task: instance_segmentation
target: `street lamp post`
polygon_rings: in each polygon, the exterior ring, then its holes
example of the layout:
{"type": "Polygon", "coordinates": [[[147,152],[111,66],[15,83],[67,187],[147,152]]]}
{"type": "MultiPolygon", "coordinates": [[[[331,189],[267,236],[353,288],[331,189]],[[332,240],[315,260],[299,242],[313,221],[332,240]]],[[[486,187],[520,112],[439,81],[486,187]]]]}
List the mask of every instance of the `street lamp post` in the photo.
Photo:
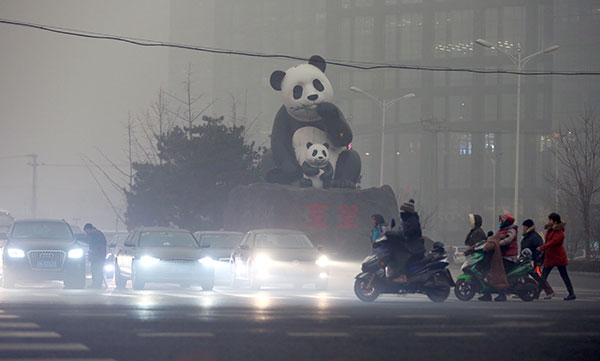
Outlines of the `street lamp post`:
{"type": "Polygon", "coordinates": [[[493,50],[497,50],[511,59],[515,65],[517,70],[517,101],[516,130],[515,163],[514,195],[513,216],[518,219],[519,184],[519,171],[520,149],[520,103],[521,81],[521,71],[526,63],[533,58],[539,55],[549,53],[558,50],[559,46],[555,45],[533,53],[523,58],[522,59],[520,46],[517,47],[517,57],[503,49],[495,46],[489,41],[482,39],[477,39],[476,43],[482,46],[489,48],[493,50]]]}
{"type": "Polygon", "coordinates": [[[374,96],[370,94],[355,86],[350,87],[351,92],[352,91],[363,94],[370,98],[378,105],[381,110],[382,114],[381,131],[381,141],[380,164],[380,171],[379,180],[380,186],[383,186],[383,179],[384,157],[383,153],[384,153],[385,122],[386,112],[387,108],[395,103],[400,100],[415,97],[415,93],[409,93],[395,99],[387,101],[378,99],[374,96]]]}

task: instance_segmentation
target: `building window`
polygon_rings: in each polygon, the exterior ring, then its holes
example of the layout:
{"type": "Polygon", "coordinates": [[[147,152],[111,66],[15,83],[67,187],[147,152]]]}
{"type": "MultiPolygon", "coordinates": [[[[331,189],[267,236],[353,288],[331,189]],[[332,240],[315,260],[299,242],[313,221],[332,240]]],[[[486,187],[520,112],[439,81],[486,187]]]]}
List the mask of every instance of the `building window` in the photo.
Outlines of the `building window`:
{"type": "Polygon", "coordinates": [[[497,107],[498,100],[497,95],[493,94],[489,94],[484,96],[484,121],[489,122],[493,122],[498,120],[498,105],[497,107]]]}
{"type": "Polygon", "coordinates": [[[472,153],[472,135],[470,134],[461,134],[459,140],[459,155],[471,155],[472,153]]]}
{"type": "Polygon", "coordinates": [[[400,47],[399,59],[404,60],[420,59],[422,55],[423,18],[421,14],[404,14],[399,20],[397,24],[399,29],[400,47]]]}
{"type": "Polygon", "coordinates": [[[553,141],[553,137],[551,136],[540,136],[539,139],[539,151],[542,152],[549,150],[552,148],[553,141]]]}
{"type": "Polygon", "coordinates": [[[374,38],[374,18],[371,16],[355,16],[354,33],[354,53],[353,59],[358,60],[364,60],[368,61],[372,60],[374,52],[373,50],[374,38]]]}
{"type": "Polygon", "coordinates": [[[447,119],[450,121],[456,121],[460,122],[465,121],[471,121],[471,104],[472,98],[465,96],[450,96],[448,103],[448,115],[447,119]]]}
{"type": "Polygon", "coordinates": [[[435,56],[440,58],[447,57],[463,57],[472,56],[473,50],[473,10],[455,10],[447,12],[436,12],[434,20],[435,24],[435,45],[434,52],[435,56]]]}
{"type": "Polygon", "coordinates": [[[484,147],[486,151],[494,152],[495,150],[495,133],[486,133],[484,139],[484,147]]]}

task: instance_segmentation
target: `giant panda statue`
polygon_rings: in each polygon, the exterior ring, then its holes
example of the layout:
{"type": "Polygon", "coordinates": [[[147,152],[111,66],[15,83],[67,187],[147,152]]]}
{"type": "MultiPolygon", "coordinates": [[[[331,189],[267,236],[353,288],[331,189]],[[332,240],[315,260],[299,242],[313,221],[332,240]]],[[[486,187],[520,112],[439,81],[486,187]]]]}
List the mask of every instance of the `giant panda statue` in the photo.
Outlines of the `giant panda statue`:
{"type": "Polygon", "coordinates": [[[271,134],[271,151],[276,168],[269,171],[266,175],[267,182],[286,184],[299,184],[303,177],[302,165],[307,159],[306,143],[321,144],[329,143],[329,158],[334,170],[333,179],[330,183],[331,187],[340,188],[356,188],[360,177],[361,167],[360,157],[356,151],[349,149],[353,138],[352,131],[341,110],[330,102],[333,97],[333,90],[330,82],[325,74],[326,62],[321,56],[313,55],[307,64],[300,64],[285,71],[277,70],[271,74],[270,83],[273,89],[281,92],[283,104],[276,115],[271,134]]]}

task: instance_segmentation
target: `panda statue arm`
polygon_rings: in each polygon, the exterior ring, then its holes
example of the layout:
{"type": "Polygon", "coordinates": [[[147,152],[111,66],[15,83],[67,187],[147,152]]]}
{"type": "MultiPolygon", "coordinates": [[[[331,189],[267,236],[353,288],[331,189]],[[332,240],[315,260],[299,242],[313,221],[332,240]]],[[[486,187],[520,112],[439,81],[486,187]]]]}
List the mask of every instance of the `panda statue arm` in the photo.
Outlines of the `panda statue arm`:
{"type": "Polygon", "coordinates": [[[332,103],[326,102],[317,105],[317,112],[321,117],[324,124],[326,133],[327,133],[328,137],[335,147],[346,147],[352,142],[353,136],[350,126],[339,108],[332,103]]]}
{"type": "Polygon", "coordinates": [[[315,176],[319,174],[320,170],[319,168],[311,166],[305,161],[302,165],[302,170],[305,175],[310,176],[315,176]]]}
{"type": "Polygon", "coordinates": [[[323,168],[324,172],[325,173],[321,174],[319,178],[324,182],[324,184],[329,181],[333,178],[333,168],[330,162],[328,162],[326,166],[326,167],[323,168]]]}
{"type": "Polygon", "coordinates": [[[290,121],[288,118],[289,116],[285,108],[282,105],[276,116],[273,126],[271,136],[271,149],[275,165],[285,173],[292,174],[297,178],[301,178],[301,168],[297,161],[292,143],[292,136],[290,133],[289,125],[290,121]]]}

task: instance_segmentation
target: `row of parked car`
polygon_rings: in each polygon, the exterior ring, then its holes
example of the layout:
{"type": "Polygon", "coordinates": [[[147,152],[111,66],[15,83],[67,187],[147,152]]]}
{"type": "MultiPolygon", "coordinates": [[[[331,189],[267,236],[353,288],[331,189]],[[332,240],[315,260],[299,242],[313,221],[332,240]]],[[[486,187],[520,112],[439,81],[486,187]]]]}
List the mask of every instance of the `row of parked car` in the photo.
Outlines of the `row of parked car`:
{"type": "MultiPolygon", "coordinates": [[[[235,288],[247,285],[255,289],[267,284],[291,283],[298,287],[308,284],[314,284],[316,288],[322,290],[327,288],[329,276],[329,260],[322,252],[321,247],[316,247],[304,233],[292,230],[260,229],[245,233],[231,232],[191,232],[182,229],[155,227],[139,227],[126,234],[117,234],[109,240],[104,271],[114,278],[117,287],[126,287],[130,280],[133,289],[143,289],[147,283],[175,283],[185,288],[198,284],[204,290],[213,289],[216,278],[225,279],[235,288]]],[[[61,280],[67,288],[85,288],[87,247],[80,233],[63,220],[43,219],[15,220],[8,230],[2,253],[2,286],[8,289],[23,281],[61,280]]]]}

